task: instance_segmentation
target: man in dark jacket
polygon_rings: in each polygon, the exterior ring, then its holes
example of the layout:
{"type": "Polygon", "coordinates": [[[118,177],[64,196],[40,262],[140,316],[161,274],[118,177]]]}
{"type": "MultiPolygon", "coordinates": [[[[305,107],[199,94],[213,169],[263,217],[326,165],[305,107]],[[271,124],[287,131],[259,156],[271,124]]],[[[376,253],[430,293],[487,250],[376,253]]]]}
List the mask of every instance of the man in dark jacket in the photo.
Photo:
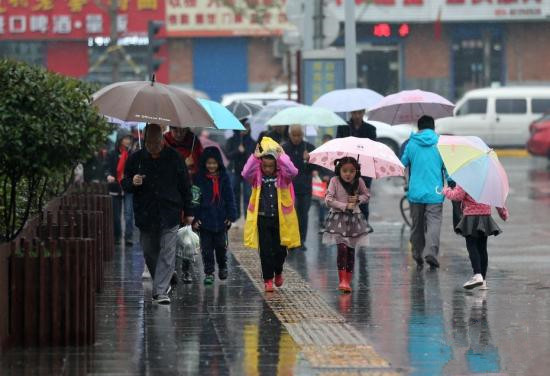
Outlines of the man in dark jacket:
{"type": "Polygon", "coordinates": [[[241,173],[246,162],[251,154],[253,154],[256,146],[256,141],[250,136],[250,125],[247,119],[242,121],[245,131],[240,131],[236,130],[231,138],[229,138],[226,144],[226,154],[230,161],[228,169],[233,175],[232,179],[234,196],[235,198],[237,210],[237,218],[240,218],[241,214],[241,206],[240,202],[241,198],[241,185],[243,198],[242,213],[246,216],[246,209],[248,205],[251,192],[251,186],[242,178],[241,173]]]}
{"type": "MultiPolygon", "coordinates": [[[[348,125],[342,126],[338,126],[337,131],[336,138],[342,138],[351,136],[361,138],[368,138],[374,141],[377,141],[376,127],[364,121],[363,119],[365,115],[365,110],[360,110],[356,111],[352,111],[348,125]]],[[[368,223],[369,218],[369,204],[366,203],[359,206],[368,223]]],[[[372,178],[365,176],[364,181],[368,188],[371,188],[372,178]]],[[[368,224],[368,231],[371,232],[373,231],[372,227],[368,224]]]]}
{"type": "Polygon", "coordinates": [[[298,218],[301,241],[302,242],[301,249],[306,250],[305,242],[307,237],[309,208],[310,210],[312,195],[312,166],[308,163],[309,159],[309,153],[316,148],[312,145],[304,140],[304,132],[302,127],[298,125],[294,125],[290,127],[289,134],[290,141],[283,144],[283,148],[285,152],[290,158],[295,167],[298,169],[298,175],[294,178],[293,183],[295,195],[295,206],[298,218]]]}
{"type": "Polygon", "coordinates": [[[145,148],[131,155],[127,163],[122,184],[125,191],[134,194],[135,223],[140,230],[140,241],[148,268],[153,279],[153,300],[160,304],[170,304],[169,291],[170,281],[175,268],[175,248],[181,213],[183,209],[186,223],[191,224],[193,219],[191,203],[190,181],[186,166],[178,153],[174,150],[164,145],[161,127],[155,124],[148,124],[145,130],[145,148]]]}
{"type": "Polygon", "coordinates": [[[125,228],[124,234],[126,245],[132,245],[133,241],[133,210],[132,193],[122,191],[121,184],[126,163],[129,156],[133,140],[132,134],[125,130],[120,130],[117,134],[117,139],[114,149],[107,156],[105,163],[105,177],[108,183],[108,189],[113,202],[114,228],[115,243],[120,243],[122,234],[121,215],[122,209],[124,206],[125,228]]]}

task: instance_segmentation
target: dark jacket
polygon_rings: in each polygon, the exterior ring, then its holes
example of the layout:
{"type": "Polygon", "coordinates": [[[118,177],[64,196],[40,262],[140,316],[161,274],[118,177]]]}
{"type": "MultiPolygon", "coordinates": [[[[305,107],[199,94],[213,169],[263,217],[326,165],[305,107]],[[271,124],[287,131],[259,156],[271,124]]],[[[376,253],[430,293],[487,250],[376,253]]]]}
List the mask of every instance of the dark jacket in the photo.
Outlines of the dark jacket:
{"type": "Polygon", "coordinates": [[[191,155],[194,163],[188,170],[188,171],[192,178],[197,171],[200,157],[203,150],[202,145],[198,136],[194,135],[191,131],[188,131],[185,136],[183,141],[179,142],[173,137],[171,132],[165,133],[164,138],[165,142],[171,147],[177,151],[181,156],[185,164],[185,159],[191,155]]]}
{"type": "Polygon", "coordinates": [[[284,134],[280,134],[275,130],[274,129],[264,132],[260,133],[259,141],[263,136],[272,138],[275,141],[281,145],[285,142],[288,141],[288,125],[285,129],[284,134]]]}
{"type": "Polygon", "coordinates": [[[227,141],[225,149],[226,149],[226,155],[230,162],[229,166],[229,170],[240,176],[244,166],[250,155],[253,154],[256,146],[256,141],[251,137],[249,133],[245,135],[239,131],[234,131],[234,135],[230,138],[227,141]],[[244,147],[244,152],[239,152],[239,146],[242,144],[244,147]]]}
{"type": "MultiPolygon", "coordinates": [[[[105,178],[110,175],[117,178],[117,168],[121,154],[120,149],[120,145],[122,140],[125,136],[129,135],[129,132],[118,132],[117,139],[113,150],[108,153],[105,160],[104,173],[105,178]]],[[[121,186],[118,181],[108,184],[109,193],[113,195],[119,195],[123,192],[121,186]]]]}
{"type": "Polygon", "coordinates": [[[295,145],[290,141],[283,144],[282,146],[285,152],[290,158],[295,167],[298,169],[298,175],[293,180],[294,190],[296,195],[312,195],[312,172],[315,168],[310,164],[304,161],[303,154],[306,149],[308,153],[316,149],[313,145],[303,140],[299,145],[295,145]]]}
{"type": "Polygon", "coordinates": [[[220,151],[215,147],[206,147],[203,152],[199,164],[199,170],[194,179],[194,184],[200,188],[201,194],[200,205],[195,210],[195,220],[200,220],[202,229],[217,232],[224,230],[225,226],[224,222],[227,220],[233,222],[237,220],[237,210],[234,196],[230,180],[223,163],[220,151]],[[220,196],[219,200],[213,201],[213,180],[207,177],[206,162],[208,158],[214,158],[218,163],[218,173],[220,196]]]}
{"type": "Polygon", "coordinates": [[[131,155],[127,161],[122,186],[125,191],[134,193],[133,198],[135,221],[136,226],[141,230],[163,229],[173,227],[179,224],[182,209],[186,216],[192,216],[190,180],[186,166],[177,151],[169,147],[164,147],[158,159],[153,159],[150,153],[144,148],[131,155]],[[145,175],[142,186],[134,186],[132,180],[135,174],[145,175]]]}
{"type": "Polygon", "coordinates": [[[375,141],[377,140],[376,128],[372,125],[363,121],[359,128],[357,130],[352,124],[351,118],[349,122],[348,120],[348,125],[338,126],[337,131],[336,138],[340,138],[352,136],[360,138],[368,138],[375,141]]]}

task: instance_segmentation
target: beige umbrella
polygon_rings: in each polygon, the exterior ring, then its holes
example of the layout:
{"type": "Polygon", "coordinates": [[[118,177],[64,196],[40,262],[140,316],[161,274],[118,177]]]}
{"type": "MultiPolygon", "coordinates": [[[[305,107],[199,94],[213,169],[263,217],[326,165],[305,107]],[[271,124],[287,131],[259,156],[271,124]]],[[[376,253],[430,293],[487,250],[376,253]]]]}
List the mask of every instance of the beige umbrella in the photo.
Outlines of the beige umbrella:
{"type": "Polygon", "coordinates": [[[132,121],[152,123],[176,127],[214,127],[214,121],[204,109],[202,105],[191,96],[180,89],[167,85],[155,82],[153,76],[153,81],[136,81],[120,82],[109,85],[98,91],[93,96],[92,105],[97,106],[101,114],[125,121],[132,121]]]}

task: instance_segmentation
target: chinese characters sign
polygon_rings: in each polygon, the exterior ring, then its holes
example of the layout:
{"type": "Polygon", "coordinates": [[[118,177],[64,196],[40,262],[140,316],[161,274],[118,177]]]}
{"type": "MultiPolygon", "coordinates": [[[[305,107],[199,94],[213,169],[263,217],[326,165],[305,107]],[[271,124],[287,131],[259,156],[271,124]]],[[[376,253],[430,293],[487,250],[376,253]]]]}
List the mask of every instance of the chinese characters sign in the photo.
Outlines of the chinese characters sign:
{"type": "Polygon", "coordinates": [[[166,0],[166,6],[167,36],[204,36],[255,35],[276,35],[281,34],[283,30],[291,27],[287,21],[285,10],[286,0],[166,0]]]}
{"type": "Polygon", "coordinates": [[[330,91],[344,88],[345,81],[344,70],[345,68],[343,59],[305,59],[303,63],[303,102],[310,105],[322,95],[330,91]]]}
{"type": "MultiPolygon", "coordinates": [[[[37,0],[0,0],[0,39],[30,40],[51,39],[79,39],[84,40],[90,37],[109,35],[111,22],[108,14],[109,0],[37,0]]],[[[136,33],[144,34],[147,30],[147,22],[151,19],[164,19],[164,0],[118,0],[117,29],[121,34],[136,33]]]]}

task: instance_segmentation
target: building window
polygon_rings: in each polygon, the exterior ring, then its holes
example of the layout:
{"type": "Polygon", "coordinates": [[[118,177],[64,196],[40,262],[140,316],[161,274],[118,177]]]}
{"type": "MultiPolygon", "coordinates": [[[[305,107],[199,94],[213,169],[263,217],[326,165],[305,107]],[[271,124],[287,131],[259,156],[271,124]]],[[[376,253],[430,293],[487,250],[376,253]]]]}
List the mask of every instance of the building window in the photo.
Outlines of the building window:
{"type": "Polygon", "coordinates": [[[526,114],[527,110],[527,103],[525,99],[496,99],[496,114],[526,114]]]}
{"type": "Polygon", "coordinates": [[[28,42],[20,41],[16,42],[8,41],[0,42],[0,57],[7,58],[28,63],[28,64],[44,66],[46,65],[46,58],[45,54],[46,52],[45,43],[41,42],[28,42]]]}
{"type": "Polygon", "coordinates": [[[534,99],[536,98],[532,99],[532,113],[537,114],[541,114],[550,112],[550,99],[534,99]]]}
{"type": "Polygon", "coordinates": [[[459,116],[463,116],[473,114],[486,114],[487,106],[487,99],[469,99],[458,109],[457,114],[459,116]]]}

